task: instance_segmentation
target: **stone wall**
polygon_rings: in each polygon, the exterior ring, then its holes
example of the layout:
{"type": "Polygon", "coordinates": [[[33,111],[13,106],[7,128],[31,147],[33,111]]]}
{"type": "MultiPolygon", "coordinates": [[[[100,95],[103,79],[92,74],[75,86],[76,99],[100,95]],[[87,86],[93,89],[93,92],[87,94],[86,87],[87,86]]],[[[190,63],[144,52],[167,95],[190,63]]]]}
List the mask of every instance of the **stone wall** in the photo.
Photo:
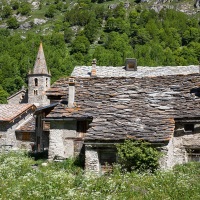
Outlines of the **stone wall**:
{"type": "Polygon", "coordinates": [[[67,158],[74,157],[75,153],[75,141],[77,137],[78,139],[78,134],[76,131],[77,124],[76,121],[54,121],[50,123],[52,124],[51,125],[49,137],[49,159],[51,160],[57,157],[67,158]]]}
{"type": "Polygon", "coordinates": [[[174,134],[174,135],[166,146],[162,148],[163,156],[163,157],[160,162],[162,168],[166,169],[168,168],[172,168],[174,165],[179,164],[187,163],[189,160],[189,154],[190,150],[195,149],[200,149],[200,124],[194,124],[194,131],[185,131],[184,126],[184,124],[178,123],[177,125],[176,123],[176,128],[174,134]]]}
{"type": "Polygon", "coordinates": [[[92,146],[88,145],[86,145],[85,148],[85,168],[86,172],[99,173],[100,171],[100,165],[98,151],[97,149],[92,148],[92,146]]]}
{"type": "Polygon", "coordinates": [[[33,74],[28,76],[28,86],[29,84],[28,93],[28,103],[35,103],[41,105],[48,105],[50,104],[50,100],[47,97],[45,91],[50,88],[50,77],[46,75],[35,75],[33,74]],[[35,79],[37,79],[37,87],[35,84],[35,79]]]}
{"type": "Polygon", "coordinates": [[[23,91],[16,93],[16,95],[10,96],[12,97],[8,99],[8,104],[15,104],[28,103],[28,93],[23,91]]]}
{"type": "Polygon", "coordinates": [[[32,115],[32,111],[31,110],[26,113],[22,114],[22,116],[18,118],[11,122],[0,122],[0,146],[5,145],[10,145],[14,148],[16,149],[20,148],[22,143],[18,141],[17,141],[15,132],[16,128],[24,122],[28,120],[31,116],[32,115]]]}
{"type": "Polygon", "coordinates": [[[35,132],[31,132],[29,133],[30,135],[30,140],[28,141],[23,140],[23,134],[25,133],[21,132],[17,132],[16,135],[17,142],[16,140],[17,146],[18,148],[23,149],[30,150],[30,151],[32,150],[32,146],[34,145],[36,138],[35,132]]]}

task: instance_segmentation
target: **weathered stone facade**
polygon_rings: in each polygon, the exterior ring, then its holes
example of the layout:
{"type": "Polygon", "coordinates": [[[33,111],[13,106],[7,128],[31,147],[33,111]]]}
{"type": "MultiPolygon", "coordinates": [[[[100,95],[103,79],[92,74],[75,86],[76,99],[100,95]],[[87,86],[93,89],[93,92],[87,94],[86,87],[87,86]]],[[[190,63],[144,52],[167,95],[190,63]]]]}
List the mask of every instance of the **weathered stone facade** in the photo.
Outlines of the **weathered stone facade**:
{"type": "Polygon", "coordinates": [[[50,76],[51,78],[50,72],[48,72],[45,58],[43,50],[42,44],[41,42],[38,53],[33,70],[32,72],[29,72],[28,77],[28,101],[29,103],[33,103],[44,106],[45,105],[49,105],[50,103],[50,102],[47,98],[46,94],[45,93],[50,87],[50,76]]]}
{"type": "Polygon", "coordinates": [[[28,77],[28,101],[29,103],[33,103],[37,105],[42,105],[42,106],[51,104],[45,93],[46,90],[50,88],[50,76],[48,75],[43,75],[29,74],[28,77]],[[36,84],[36,79],[37,81],[38,84],[36,84]]]}
{"type": "Polygon", "coordinates": [[[199,118],[195,119],[193,118],[189,118],[191,119],[183,120],[178,120],[178,122],[176,122],[174,134],[172,138],[171,138],[169,142],[163,149],[164,156],[161,160],[161,164],[162,168],[172,168],[174,165],[186,163],[191,160],[195,160],[193,158],[194,156],[199,157],[200,155],[199,153],[194,155],[193,156],[193,152],[196,150],[200,150],[200,122],[199,118]],[[191,130],[187,130],[187,128],[191,128],[191,130]]]}
{"type": "MultiPolygon", "coordinates": [[[[102,168],[107,160],[117,159],[114,151],[113,144],[124,141],[125,139],[146,140],[162,150],[164,154],[163,158],[160,162],[163,168],[170,168],[176,164],[180,163],[184,163],[189,160],[188,147],[186,148],[187,141],[194,145],[196,141],[193,140],[192,137],[198,137],[198,133],[194,132],[189,136],[187,132],[183,137],[177,137],[178,126],[176,122],[176,118],[192,118],[199,117],[200,104],[199,91],[200,79],[198,74],[178,75],[136,78],[130,77],[98,78],[98,72],[96,77],[85,78],[81,77],[77,77],[75,81],[76,92],[74,108],[68,108],[65,101],[60,101],[47,116],[47,119],[76,119],[80,118],[85,119],[91,119],[92,121],[84,137],[85,151],[85,169],[96,172],[101,172],[102,168]],[[104,145],[105,143],[111,143],[106,148],[104,145]]],[[[65,98],[68,94],[68,79],[60,79],[47,91],[47,95],[55,100],[65,98]]]]}
{"type": "Polygon", "coordinates": [[[54,159],[57,157],[69,158],[75,156],[75,151],[77,155],[78,154],[77,150],[75,148],[75,140],[79,138],[79,135],[77,131],[77,123],[75,120],[73,120],[68,121],[59,121],[51,122],[51,125],[49,139],[49,160],[54,159]]]}
{"type": "MultiPolygon", "coordinates": [[[[12,147],[13,148],[18,149],[22,147],[24,142],[19,140],[19,136],[17,139],[15,131],[18,127],[19,126],[23,123],[27,121],[32,115],[33,111],[31,110],[30,110],[24,113],[19,117],[11,121],[8,121],[0,122],[0,146],[4,146],[7,145],[12,147]]],[[[29,149],[32,147],[30,146],[27,148],[29,149]]],[[[30,143],[31,141],[27,143],[31,144],[30,143]]]]}
{"type": "Polygon", "coordinates": [[[28,103],[28,94],[26,90],[23,89],[19,91],[11,96],[7,99],[9,105],[10,104],[15,104],[28,103]]]}

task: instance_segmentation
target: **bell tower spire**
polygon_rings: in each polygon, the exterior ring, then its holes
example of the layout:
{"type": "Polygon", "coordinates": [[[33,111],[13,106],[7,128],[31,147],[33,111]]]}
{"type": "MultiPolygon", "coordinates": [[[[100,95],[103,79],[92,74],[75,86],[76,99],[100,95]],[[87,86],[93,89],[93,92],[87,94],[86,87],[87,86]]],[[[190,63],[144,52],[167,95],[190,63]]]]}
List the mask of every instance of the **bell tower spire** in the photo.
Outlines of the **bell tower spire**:
{"type": "Polygon", "coordinates": [[[48,70],[43,49],[43,46],[41,41],[39,48],[38,53],[36,58],[34,67],[32,73],[29,73],[28,76],[28,101],[29,103],[33,103],[39,106],[39,105],[42,106],[47,105],[50,103],[46,95],[46,91],[50,86],[50,81],[51,75],[49,70],[48,72],[48,70]]]}
{"type": "Polygon", "coordinates": [[[42,42],[41,41],[39,48],[35,63],[33,71],[33,74],[49,74],[48,71],[47,67],[44,53],[43,48],[42,42]]]}

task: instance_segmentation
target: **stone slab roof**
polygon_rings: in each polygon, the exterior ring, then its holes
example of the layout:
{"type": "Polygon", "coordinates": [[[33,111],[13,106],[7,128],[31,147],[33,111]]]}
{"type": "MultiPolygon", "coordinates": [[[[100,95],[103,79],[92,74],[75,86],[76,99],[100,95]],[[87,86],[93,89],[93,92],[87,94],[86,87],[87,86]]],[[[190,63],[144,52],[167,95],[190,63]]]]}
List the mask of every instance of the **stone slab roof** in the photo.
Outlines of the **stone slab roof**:
{"type": "MultiPolygon", "coordinates": [[[[85,141],[114,140],[119,140],[129,138],[142,139],[154,142],[161,142],[168,141],[171,137],[174,131],[175,125],[174,118],[193,117],[200,117],[200,78],[199,74],[192,74],[190,75],[177,75],[152,77],[134,78],[130,77],[100,78],[76,78],[76,94],[75,98],[76,106],[75,108],[69,109],[66,104],[59,103],[50,113],[46,118],[68,118],[72,117],[77,118],[94,118],[86,134],[85,141]]],[[[67,79],[61,79],[54,83],[53,87],[51,89],[51,95],[53,93],[66,96],[67,92],[67,79]],[[65,90],[61,90],[60,87],[65,90]]]]}
{"type": "Polygon", "coordinates": [[[35,132],[35,118],[32,116],[29,118],[22,124],[18,127],[17,127],[16,131],[19,132],[35,132]]]}
{"type": "MultiPolygon", "coordinates": [[[[119,67],[107,66],[96,66],[96,73],[97,77],[137,77],[139,78],[148,76],[151,77],[157,76],[172,75],[185,74],[183,75],[195,73],[199,73],[199,66],[191,65],[189,66],[168,66],[162,67],[164,66],[156,67],[145,67],[139,66],[137,67],[137,71],[126,71],[124,66],[119,67]]],[[[76,66],[73,71],[71,75],[71,76],[80,77],[90,77],[92,66],[76,66]]]]}
{"type": "Polygon", "coordinates": [[[15,104],[17,105],[13,104],[0,104],[0,121],[10,121],[18,117],[22,114],[30,109],[35,110],[35,105],[31,104],[15,104]]]}

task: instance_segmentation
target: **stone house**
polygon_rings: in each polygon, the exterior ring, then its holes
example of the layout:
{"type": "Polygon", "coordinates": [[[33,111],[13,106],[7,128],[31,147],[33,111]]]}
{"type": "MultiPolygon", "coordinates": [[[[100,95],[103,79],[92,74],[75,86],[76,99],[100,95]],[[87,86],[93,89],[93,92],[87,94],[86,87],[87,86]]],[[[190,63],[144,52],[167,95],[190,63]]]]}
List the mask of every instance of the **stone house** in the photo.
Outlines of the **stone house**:
{"type": "Polygon", "coordinates": [[[36,109],[36,106],[33,104],[17,104],[19,105],[0,104],[0,145],[3,149],[14,148],[16,149],[21,148],[31,149],[30,142],[34,143],[35,140],[34,136],[35,136],[34,132],[28,130],[24,130],[20,129],[20,126],[22,126],[28,122],[33,119],[33,113],[36,109]]]}
{"type": "Polygon", "coordinates": [[[80,153],[85,155],[85,166],[86,170],[98,172],[104,169],[106,163],[111,164],[117,160],[115,144],[123,142],[126,139],[145,140],[151,143],[160,149],[165,154],[160,162],[163,168],[168,168],[172,167],[176,164],[183,163],[193,160],[199,160],[199,153],[200,145],[199,141],[200,135],[199,125],[200,93],[200,82],[198,66],[176,67],[145,68],[139,67],[126,70],[128,66],[115,68],[111,67],[97,67],[93,61],[92,66],[75,67],[72,75],[77,77],[64,78],[56,81],[46,93],[50,101],[53,105],[47,115],[46,108],[41,108],[41,111],[46,113],[42,121],[50,124],[49,135],[49,159],[53,159],[57,157],[67,158],[75,156],[80,153]]]}
{"type": "Polygon", "coordinates": [[[30,150],[37,144],[38,149],[42,148],[44,149],[47,144],[42,141],[40,141],[40,137],[38,137],[38,131],[40,131],[35,120],[36,116],[34,113],[36,109],[42,106],[49,105],[50,101],[47,99],[46,92],[50,87],[50,81],[51,75],[47,68],[46,62],[43,49],[42,43],[41,42],[38,53],[33,70],[30,71],[28,75],[28,89],[23,88],[17,92],[9,97],[8,98],[8,104],[0,105],[0,150],[2,146],[3,147],[24,148],[30,150]],[[41,146],[43,143],[46,145],[41,146]]]}
{"type": "MultiPolygon", "coordinates": [[[[163,168],[170,168],[179,163],[183,163],[193,160],[199,161],[200,151],[200,125],[199,121],[200,101],[200,88],[199,66],[153,67],[138,67],[135,59],[127,59],[125,66],[117,67],[96,66],[96,62],[94,59],[91,66],[79,66],[75,67],[71,77],[58,80],[50,88],[50,72],[48,72],[42,46],[41,44],[33,71],[28,74],[28,91],[20,91],[9,99],[11,106],[15,100],[18,103],[25,103],[26,98],[28,103],[38,105],[32,117],[19,123],[19,125],[13,128],[12,136],[17,133],[16,138],[22,140],[22,134],[26,132],[33,134],[29,139],[29,144],[34,141],[37,151],[48,150],[50,160],[57,159],[63,159],[81,155],[85,157],[85,169],[99,173],[104,170],[106,163],[111,164],[117,160],[115,144],[121,143],[126,139],[145,140],[151,143],[160,149],[164,155],[160,163],[163,168]]],[[[12,144],[11,139],[5,139],[5,133],[1,134],[0,142],[3,144],[12,144]]],[[[25,106],[30,104],[18,104],[25,106]]]]}

